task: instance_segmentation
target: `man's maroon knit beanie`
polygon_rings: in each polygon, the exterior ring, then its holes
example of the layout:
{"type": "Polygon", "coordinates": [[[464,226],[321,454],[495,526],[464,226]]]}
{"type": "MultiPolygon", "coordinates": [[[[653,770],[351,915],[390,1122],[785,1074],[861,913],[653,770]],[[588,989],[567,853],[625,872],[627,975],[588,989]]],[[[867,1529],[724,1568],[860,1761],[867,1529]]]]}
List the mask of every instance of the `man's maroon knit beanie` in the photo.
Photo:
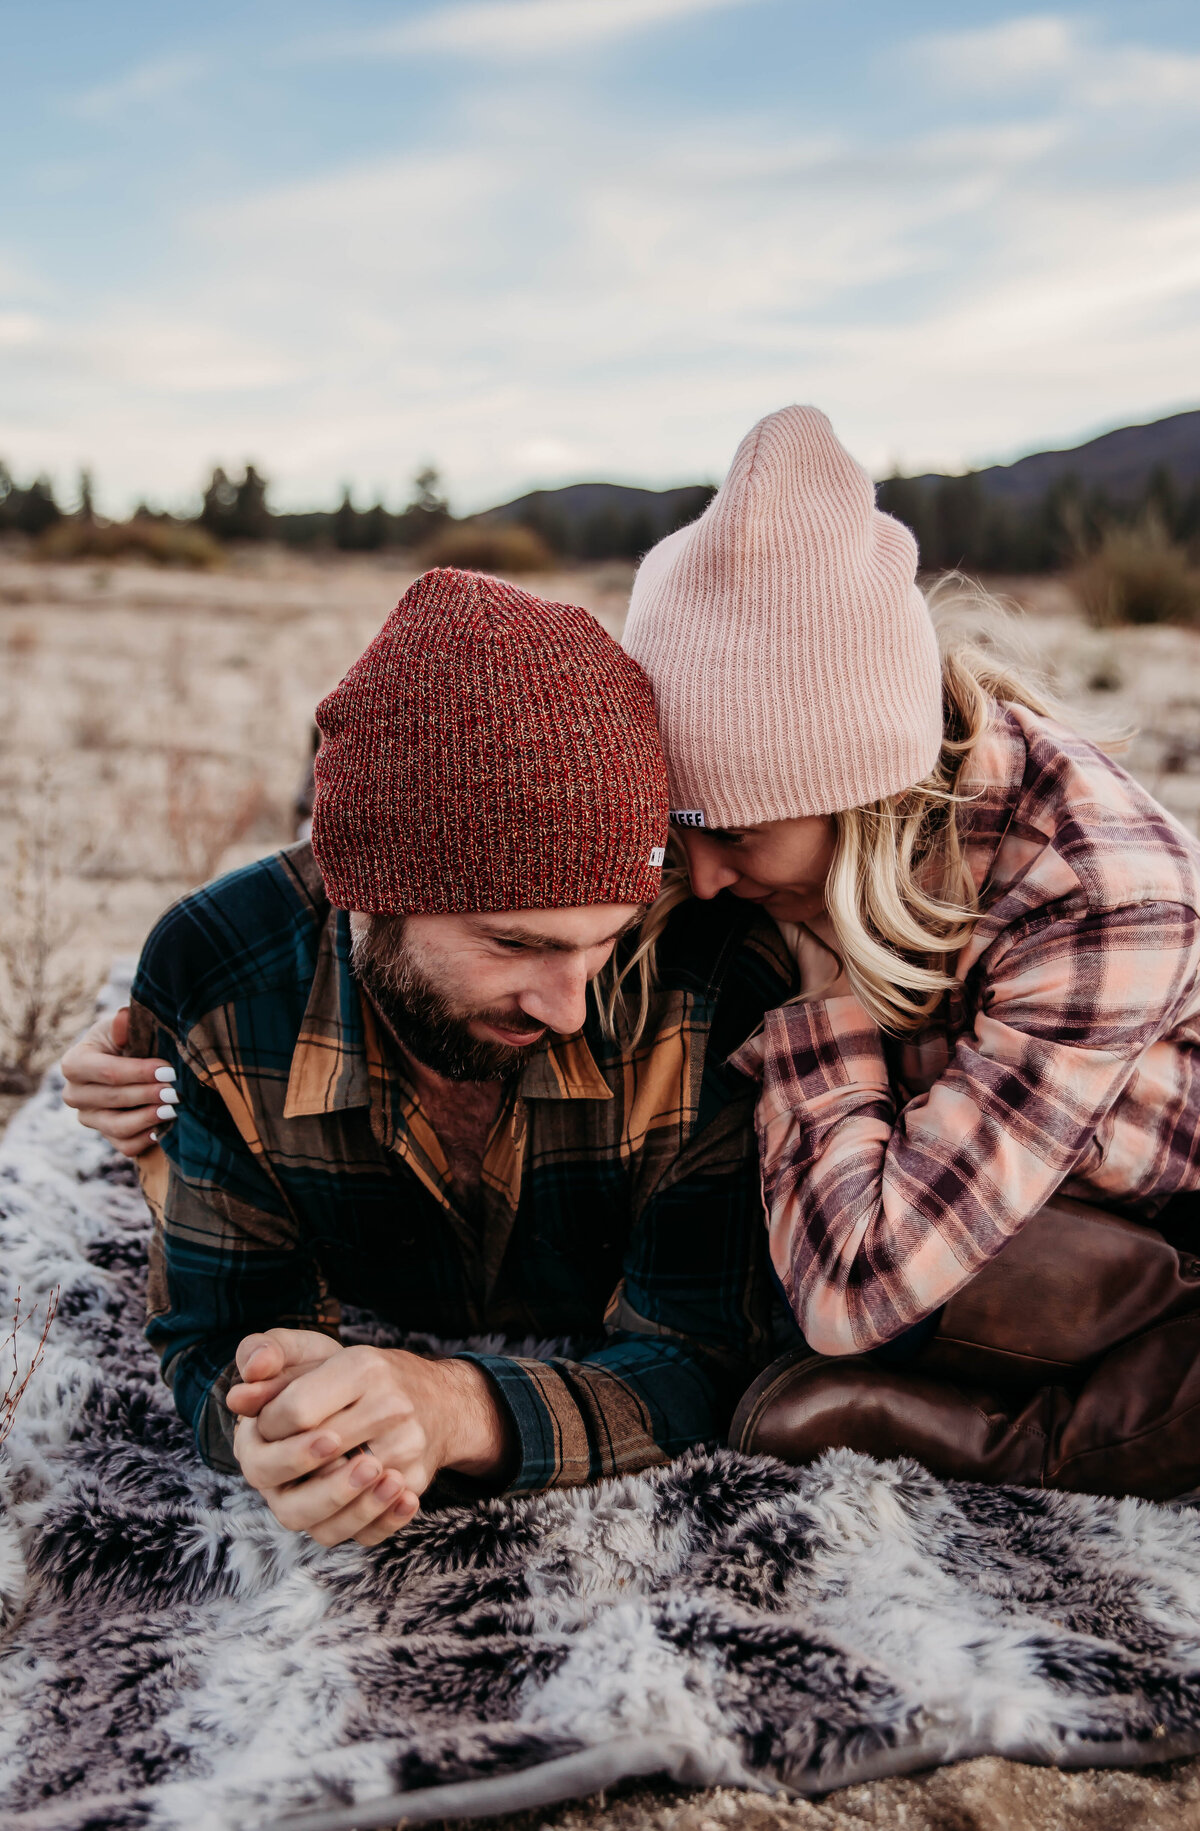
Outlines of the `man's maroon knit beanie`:
{"type": "Polygon", "coordinates": [[[492,577],[440,568],[418,578],[345,679],[316,709],[323,740],[316,760],[312,844],[332,904],[366,912],[433,913],[568,907],[651,901],[659,892],[668,816],[667,780],[648,680],[586,610],[544,601],[492,577]]]}

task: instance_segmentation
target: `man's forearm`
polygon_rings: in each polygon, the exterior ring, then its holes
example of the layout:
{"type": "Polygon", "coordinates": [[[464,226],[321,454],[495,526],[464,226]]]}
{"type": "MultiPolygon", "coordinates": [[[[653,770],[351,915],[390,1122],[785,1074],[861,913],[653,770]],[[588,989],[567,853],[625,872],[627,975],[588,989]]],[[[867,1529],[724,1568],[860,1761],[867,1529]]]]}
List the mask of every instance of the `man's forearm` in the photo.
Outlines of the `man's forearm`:
{"type": "Polygon", "coordinates": [[[429,1364],[440,1374],[442,1389],[440,1410],[445,1420],[446,1440],[439,1467],[475,1480],[492,1481],[503,1478],[515,1458],[511,1417],[500,1401],[493,1382],[478,1364],[468,1360],[449,1359],[429,1364]]]}

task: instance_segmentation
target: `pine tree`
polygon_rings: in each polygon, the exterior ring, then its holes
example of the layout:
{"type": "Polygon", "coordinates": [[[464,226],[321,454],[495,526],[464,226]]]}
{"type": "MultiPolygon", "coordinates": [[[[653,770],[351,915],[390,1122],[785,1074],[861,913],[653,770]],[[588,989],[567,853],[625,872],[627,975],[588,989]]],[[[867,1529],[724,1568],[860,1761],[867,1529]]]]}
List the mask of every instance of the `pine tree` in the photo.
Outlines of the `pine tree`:
{"type": "Polygon", "coordinates": [[[353,505],[349,485],[344,488],[342,500],[333,517],[333,536],[335,546],[340,550],[346,551],[355,550],[359,545],[359,527],[360,515],[353,505]]]}
{"type": "Polygon", "coordinates": [[[257,540],[269,537],[271,530],[271,519],[266,500],[268,484],[252,464],[247,464],[242,481],[235,488],[232,518],[232,531],[235,538],[257,540]]]}

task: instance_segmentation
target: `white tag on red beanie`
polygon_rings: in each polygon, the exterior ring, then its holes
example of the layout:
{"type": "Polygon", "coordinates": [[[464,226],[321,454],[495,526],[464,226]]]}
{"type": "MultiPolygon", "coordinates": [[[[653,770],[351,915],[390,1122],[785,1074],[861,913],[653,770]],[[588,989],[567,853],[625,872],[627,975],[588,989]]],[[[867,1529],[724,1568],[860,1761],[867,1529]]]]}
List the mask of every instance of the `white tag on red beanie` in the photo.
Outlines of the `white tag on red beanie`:
{"type": "Polygon", "coordinates": [[[658,846],[651,849],[649,860],[650,868],[661,868],[665,860],[665,847],[658,846]]]}

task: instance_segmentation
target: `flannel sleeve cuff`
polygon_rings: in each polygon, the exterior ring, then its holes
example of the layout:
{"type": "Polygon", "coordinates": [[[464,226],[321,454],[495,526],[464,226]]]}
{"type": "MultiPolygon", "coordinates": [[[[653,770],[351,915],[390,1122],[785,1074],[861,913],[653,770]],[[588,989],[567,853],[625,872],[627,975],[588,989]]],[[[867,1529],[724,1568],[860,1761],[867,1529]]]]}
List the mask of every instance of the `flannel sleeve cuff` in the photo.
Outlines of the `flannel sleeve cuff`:
{"type": "Polygon", "coordinates": [[[789,1106],[806,1105],[835,1092],[862,1089],[885,1092],[890,1084],[880,1030],[853,995],[785,1005],[767,1013],[761,1034],[762,1079],[764,1095],[789,1106]]]}
{"type": "Polygon", "coordinates": [[[504,1491],[510,1493],[533,1492],[559,1486],[582,1485],[592,1477],[592,1458],[585,1422],[567,1384],[553,1363],[465,1352],[457,1357],[474,1362],[488,1374],[512,1425],[515,1455],[504,1491]]]}
{"type": "Polygon", "coordinates": [[[208,1466],[222,1473],[239,1474],[241,1469],[232,1445],[237,1417],[227,1409],[226,1400],[230,1388],[241,1380],[235,1361],[231,1360],[217,1375],[196,1418],[195,1439],[202,1458],[208,1466]]]}

